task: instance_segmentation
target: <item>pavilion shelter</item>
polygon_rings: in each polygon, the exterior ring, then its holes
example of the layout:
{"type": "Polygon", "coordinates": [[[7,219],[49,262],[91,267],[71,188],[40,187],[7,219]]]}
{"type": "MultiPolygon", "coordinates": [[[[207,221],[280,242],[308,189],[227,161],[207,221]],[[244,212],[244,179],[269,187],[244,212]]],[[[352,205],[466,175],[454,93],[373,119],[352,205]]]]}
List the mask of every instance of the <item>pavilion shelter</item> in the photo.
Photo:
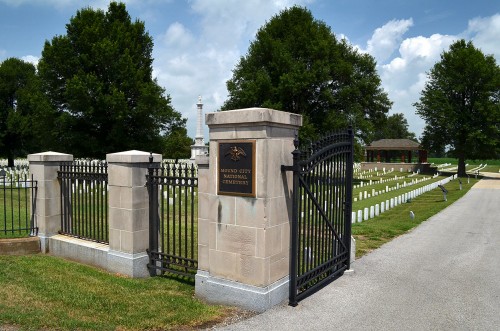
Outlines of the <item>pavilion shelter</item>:
{"type": "Polygon", "coordinates": [[[386,167],[403,168],[407,171],[410,170],[416,171],[417,169],[422,168],[421,164],[427,164],[427,151],[421,147],[419,143],[408,139],[383,139],[372,142],[369,146],[365,146],[365,161],[361,168],[370,169],[377,165],[386,167]]]}

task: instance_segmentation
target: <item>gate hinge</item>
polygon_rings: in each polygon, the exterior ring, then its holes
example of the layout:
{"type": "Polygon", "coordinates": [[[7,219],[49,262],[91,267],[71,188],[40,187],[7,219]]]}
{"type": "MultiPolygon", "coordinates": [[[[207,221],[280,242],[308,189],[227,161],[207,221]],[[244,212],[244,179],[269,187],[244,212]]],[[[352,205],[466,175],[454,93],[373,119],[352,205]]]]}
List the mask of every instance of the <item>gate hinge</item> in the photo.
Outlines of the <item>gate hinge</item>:
{"type": "Polygon", "coordinates": [[[293,171],[293,166],[281,165],[281,171],[293,171]]]}

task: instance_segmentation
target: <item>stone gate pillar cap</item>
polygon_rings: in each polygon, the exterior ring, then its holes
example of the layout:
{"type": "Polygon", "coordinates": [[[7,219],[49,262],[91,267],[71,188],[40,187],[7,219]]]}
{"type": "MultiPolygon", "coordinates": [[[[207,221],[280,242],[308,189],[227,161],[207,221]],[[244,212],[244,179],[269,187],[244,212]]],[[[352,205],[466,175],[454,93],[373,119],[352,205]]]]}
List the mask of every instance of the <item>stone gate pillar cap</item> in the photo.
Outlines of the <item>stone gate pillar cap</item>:
{"type": "MultiPolygon", "coordinates": [[[[117,163],[145,163],[149,162],[149,158],[150,154],[149,152],[140,151],[136,150],[125,151],[121,152],[106,154],[106,162],[117,163]]],[[[162,162],[162,155],[157,153],[153,153],[153,162],[162,162]]]]}
{"type": "Polygon", "coordinates": [[[33,162],[55,162],[68,161],[72,161],[73,159],[73,155],[69,154],[62,153],[50,151],[46,152],[45,152],[33,154],[29,154],[28,157],[28,161],[33,162]]]}
{"type": "Polygon", "coordinates": [[[210,113],[206,114],[205,122],[209,127],[214,126],[239,125],[249,125],[264,124],[281,126],[302,127],[302,115],[266,108],[247,108],[245,109],[241,109],[210,113]]]}

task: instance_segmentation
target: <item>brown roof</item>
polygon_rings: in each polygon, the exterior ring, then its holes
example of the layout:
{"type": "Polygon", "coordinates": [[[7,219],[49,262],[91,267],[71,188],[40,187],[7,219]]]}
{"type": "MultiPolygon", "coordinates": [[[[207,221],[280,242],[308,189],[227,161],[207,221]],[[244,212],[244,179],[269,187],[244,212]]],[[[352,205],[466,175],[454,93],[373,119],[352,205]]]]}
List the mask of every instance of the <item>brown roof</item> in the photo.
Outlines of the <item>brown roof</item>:
{"type": "Polygon", "coordinates": [[[416,142],[409,139],[382,139],[373,142],[368,146],[365,147],[366,150],[411,150],[420,149],[420,143],[416,142]]]}

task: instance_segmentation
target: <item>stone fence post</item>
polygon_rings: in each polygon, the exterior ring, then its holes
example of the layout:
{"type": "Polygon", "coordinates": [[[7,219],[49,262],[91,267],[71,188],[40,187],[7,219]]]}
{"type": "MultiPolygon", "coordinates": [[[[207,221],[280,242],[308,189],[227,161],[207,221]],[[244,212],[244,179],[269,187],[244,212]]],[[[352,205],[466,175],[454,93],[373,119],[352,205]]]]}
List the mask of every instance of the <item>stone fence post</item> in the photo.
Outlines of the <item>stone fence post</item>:
{"type": "Polygon", "coordinates": [[[73,155],[54,152],[48,152],[33,154],[28,155],[29,167],[30,172],[38,183],[36,202],[36,208],[35,215],[39,229],[38,235],[40,239],[41,249],[41,253],[48,253],[49,249],[49,238],[57,234],[61,227],[61,191],[59,182],[57,176],[60,162],[73,160],[73,155]]]}
{"type": "MultiPolygon", "coordinates": [[[[107,154],[109,195],[109,237],[108,270],[134,277],[149,277],[149,272],[147,268],[148,258],[146,251],[149,246],[149,199],[146,185],[146,177],[148,170],[150,153],[139,151],[128,151],[119,153],[107,154]]],[[[163,158],[160,154],[153,154],[153,162],[158,168],[163,158]]]]}
{"type": "Polygon", "coordinates": [[[211,302],[238,306],[257,311],[263,311],[285,300],[288,296],[289,255],[291,203],[292,193],[292,172],[281,172],[281,165],[292,165],[293,140],[303,122],[300,115],[262,108],[252,108],[206,114],[206,123],[209,127],[210,145],[210,157],[196,157],[199,166],[198,243],[198,268],[195,291],[197,296],[211,302]]]}

